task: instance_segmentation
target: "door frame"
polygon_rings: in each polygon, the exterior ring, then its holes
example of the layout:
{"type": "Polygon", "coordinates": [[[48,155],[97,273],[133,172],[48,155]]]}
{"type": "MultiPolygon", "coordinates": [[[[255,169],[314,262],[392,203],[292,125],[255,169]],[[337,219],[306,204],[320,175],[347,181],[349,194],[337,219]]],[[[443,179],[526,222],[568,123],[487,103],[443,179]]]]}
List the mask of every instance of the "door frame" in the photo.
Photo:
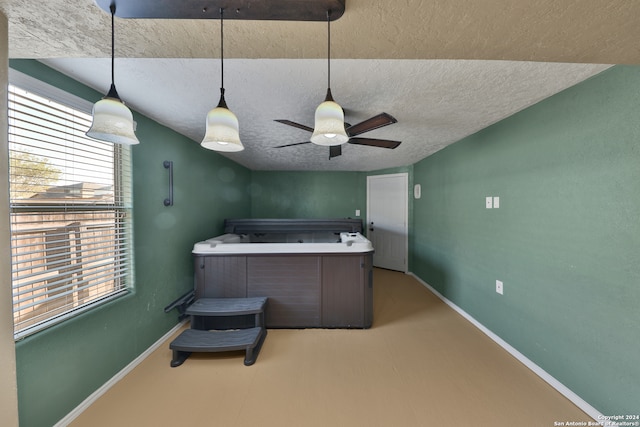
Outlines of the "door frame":
{"type": "Polygon", "coordinates": [[[403,179],[403,191],[405,199],[404,214],[403,223],[404,221],[403,234],[405,238],[404,247],[404,258],[405,260],[403,273],[407,273],[409,268],[409,255],[408,251],[409,247],[409,229],[408,231],[409,223],[409,196],[408,192],[409,188],[409,174],[405,171],[400,173],[374,175],[368,175],[367,178],[367,195],[366,193],[367,200],[366,204],[367,208],[366,221],[365,225],[368,238],[368,228],[370,221],[370,213],[371,209],[370,196],[370,188],[372,180],[375,179],[393,178],[402,177],[403,179]]]}

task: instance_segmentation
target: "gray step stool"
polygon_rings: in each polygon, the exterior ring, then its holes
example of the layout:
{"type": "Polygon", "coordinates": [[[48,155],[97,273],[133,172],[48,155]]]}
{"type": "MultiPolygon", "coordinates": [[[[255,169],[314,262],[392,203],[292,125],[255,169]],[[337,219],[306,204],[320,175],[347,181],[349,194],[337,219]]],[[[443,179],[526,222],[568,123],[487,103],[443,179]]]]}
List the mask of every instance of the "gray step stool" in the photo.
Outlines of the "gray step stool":
{"type": "Polygon", "coordinates": [[[173,351],[173,356],[170,367],[178,367],[189,357],[192,352],[216,352],[246,350],[244,365],[251,366],[256,360],[267,333],[264,318],[264,312],[267,301],[267,297],[256,297],[254,298],[203,298],[196,300],[186,309],[185,314],[191,316],[191,321],[192,328],[184,331],[170,343],[170,347],[173,351]],[[218,330],[202,330],[193,327],[204,322],[198,322],[198,317],[216,317],[245,316],[255,314],[255,323],[253,327],[242,329],[218,330]]]}

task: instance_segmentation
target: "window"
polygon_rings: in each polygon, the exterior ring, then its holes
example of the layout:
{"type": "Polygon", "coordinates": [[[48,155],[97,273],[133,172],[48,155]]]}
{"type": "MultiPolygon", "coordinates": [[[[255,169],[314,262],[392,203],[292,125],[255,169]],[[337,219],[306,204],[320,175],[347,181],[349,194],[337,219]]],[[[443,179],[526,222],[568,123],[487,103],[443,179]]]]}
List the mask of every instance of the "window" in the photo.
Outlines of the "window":
{"type": "Polygon", "coordinates": [[[132,216],[130,147],[96,141],[84,135],[91,123],[91,104],[11,70],[9,90],[9,172],[14,333],[17,338],[28,335],[127,292],[132,287],[132,216]]]}

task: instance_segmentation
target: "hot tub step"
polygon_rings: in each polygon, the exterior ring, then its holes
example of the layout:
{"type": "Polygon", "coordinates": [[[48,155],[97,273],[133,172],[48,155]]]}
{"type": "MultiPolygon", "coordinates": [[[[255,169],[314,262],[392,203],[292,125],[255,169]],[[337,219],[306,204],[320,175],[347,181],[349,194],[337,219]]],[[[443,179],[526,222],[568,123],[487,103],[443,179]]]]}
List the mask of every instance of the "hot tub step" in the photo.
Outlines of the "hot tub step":
{"type": "Polygon", "coordinates": [[[185,330],[175,339],[171,343],[169,348],[173,350],[172,367],[180,366],[189,356],[193,352],[215,352],[241,350],[246,351],[244,364],[248,366],[254,364],[267,333],[264,321],[264,312],[268,297],[255,297],[253,298],[201,298],[196,300],[185,310],[185,314],[191,316],[191,329],[185,330]],[[249,323],[237,328],[231,328],[227,325],[221,327],[218,325],[211,328],[206,320],[218,317],[234,320],[233,315],[237,318],[254,317],[253,325],[249,323]]]}
{"type": "Polygon", "coordinates": [[[259,327],[237,330],[205,331],[192,329],[188,329],[184,331],[175,339],[171,342],[170,347],[173,351],[173,358],[171,362],[171,367],[176,367],[182,364],[189,356],[193,352],[216,352],[242,350],[246,351],[244,364],[247,366],[252,365],[256,360],[267,333],[266,329],[259,327]]]}
{"type": "Polygon", "coordinates": [[[267,297],[254,297],[252,298],[200,298],[188,307],[185,313],[194,316],[233,316],[253,314],[258,314],[263,312],[267,301],[267,297]]]}

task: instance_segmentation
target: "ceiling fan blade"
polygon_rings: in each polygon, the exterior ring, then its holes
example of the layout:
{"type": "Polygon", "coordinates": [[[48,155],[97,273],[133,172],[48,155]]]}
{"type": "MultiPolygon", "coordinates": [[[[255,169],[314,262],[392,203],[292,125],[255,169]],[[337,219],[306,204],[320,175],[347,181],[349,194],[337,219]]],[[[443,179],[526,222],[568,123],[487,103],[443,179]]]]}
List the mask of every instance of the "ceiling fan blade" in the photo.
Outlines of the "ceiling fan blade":
{"type": "Polygon", "coordinates": [[[309,141],[305,141],[307,142],[302,142],[289,144],[272,147],[275,148],[281,148],[293,146],[305,144],[307,144],[312,143],[309,141]]]}
{"type": "Polygon", "coordinates": [[[369,131],[392,124],[397,123],[396,119],[387,113],[381,113],[362,122],[356,124],[347,128],[346,131],[349,136],[356,136],[369,131]]]}
{"type": "Polygon", "coordinates": [[[281,119],[277,119],[274,121],[281,123],[294,127],[311,132],[313,132],[313,128],[288,120],[281,119]]]}
{"type": "Polygon", "coordinates": [[[347,142],[351,144],[372,146],[382,148],[394,149],[402,143],[400,141],[386,140],[369,138],[353,137],[347,142]]]}
{"type": "Polygon", "coordinates": [[[337,145],[335,146],[331,146],[329,147],[330,151],[329,158],[330,159],[334,157],[340,156],[342,154],[341,145],[337,145]]]}

